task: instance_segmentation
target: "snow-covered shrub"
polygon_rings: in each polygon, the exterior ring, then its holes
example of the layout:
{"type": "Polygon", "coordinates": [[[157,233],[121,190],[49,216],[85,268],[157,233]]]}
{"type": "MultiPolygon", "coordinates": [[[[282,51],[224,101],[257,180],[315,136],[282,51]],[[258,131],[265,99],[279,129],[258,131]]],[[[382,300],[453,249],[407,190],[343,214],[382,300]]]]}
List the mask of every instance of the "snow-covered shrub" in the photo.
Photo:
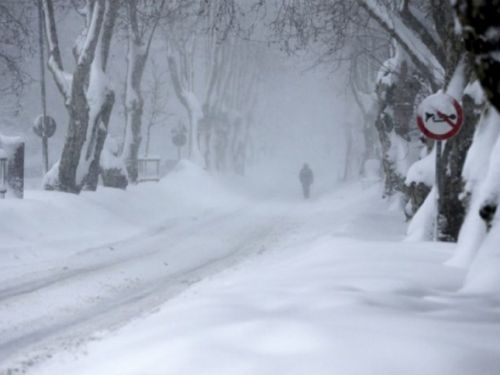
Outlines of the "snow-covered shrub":
{"type": "Polygon", "coordinates": [[[101,153],[100,162],[100,173],[104,186],[126,189],[128,182],[126,168],[123,159],[119,157],[119,145],[116,139],[108,136],[105,142],[104,147],[101,153]]]}

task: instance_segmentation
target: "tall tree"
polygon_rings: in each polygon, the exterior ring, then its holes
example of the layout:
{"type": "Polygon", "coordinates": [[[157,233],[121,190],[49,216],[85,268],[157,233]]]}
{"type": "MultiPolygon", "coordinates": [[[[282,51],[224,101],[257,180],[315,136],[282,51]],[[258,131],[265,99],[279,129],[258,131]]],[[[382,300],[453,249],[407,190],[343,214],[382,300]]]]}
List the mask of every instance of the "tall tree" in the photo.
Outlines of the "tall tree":
{"type": "Polygon", "coordinates": [[[58,89],[62,96],[69,115],[68,131],[60,160],[53,167],[44,178],[44,188],[77,193],[85,186],[95,191],[97,185],[100,156],[107,133],[107,129],[115,97],[106,77],[106,70],[113,31],[119,5],[119,1],[109,0],[87,0],[82,12],[85,17],[85,26],[73,49],[76,66],[73,74],[69,74],[64,68],[61,56],[54,5],[52,0],[43,0],[46,30],[49,47],[48,65],[58,89]]]}
{"type": "Polygon", "coordinates": [[[404,204],[409,199],[412,192],[408,190],[405,184],[406,175],[410,167],[417,160],[417,152],[418,132],[415,121],[414,110],[417,98],[427,95],[437,90],[444,80],[444,57],[442,44],[427,32],[432,25],[424,24],[419,21],[426,18],[413,16],[423,10],[413,7],[410,11],[410,5],[408,1],[396,2],[374,2],[362,0],[358,0],[359,6],[366,11],[367,15],[383,29],[392,40],[391,55],[382,65],[377,78],[376,92],[378,97],[379,111],[375,124],[378,131],[382,147],[382,162],[385,173],[385,195],[390,196],[399,191],[402,195],[404,204]],[[414,48],[414,44],[418,44],[418,48],[414,48]],[[391,13],[391,18],[385,15],[391,13]]]}
{"type": "MultiPolygon", "coordinates": [[[[466,189],[470,196],[470,209],[460,237],[459,245],[455,257],[451,259],[450,264],[470,267],[464,289],[469,292],[495,294],[500,291],[500,269],[499,252],[500,228],[497,209],[500,195],[499,183],[500,163],[500,64],[498,57],[500,50],[500,25],[498,21],[500,16],[500,0],[484,1],[458,0],[455,4],[455,11],[461,25],[461,32],[466,48],[473,56],[474,69],[489,105],[482,113],[466,162],[465,175],[467,183],[466,189]]],[[[476,89],[473,96],[476,101],[481,98],[481,90],[476,89]]]]}
{"type": "Polygon", "coordinates": [[[245,142],[250,118],[247,113],[242,112],[253,105],[255,99],[252,95],[257,88],[256,83],[258,64],[252,65],[248,63],[249,54],[244,54],[249,44],[242,39],[244,30],[248,32],[256,25],[254,20],[244,27],[240,22],[243,15],[255,14],[250,8],[249,13],[244,13],[238,2],[233,0],[219,0],[193,5],[194,7],[184,9],[185,21],[181,27],[174,22],[169,22],[166,29],[167,53],[167,60],[175,93],[180,102],[186,108],[189,120],[189,134],[188,153],[192,160],[210,169],[223,170],[227,168],[243,172],[245,142]],[[195,57],[203,57],[207,63],[202,67],[194,68],[195,57]],[[241,104],[244,99],[246,108],[241,104]]]}
{"type": "Polygon", "coordinates": [[[165,124],[167,119],[174,115],[168,110],[169,98],[169,94],[165,92],[165,87],[167,83],[165,75],[168,74],[158,62],[153,59],[150,64],[150,81],[145,91],[148,104],[149,102],[148,109],[145,113],[145,119],[146,131],[144,147],[144,155],[146,158],[149,154],[153,128],[165,124]]]}
{"type": "MultiPolygon", "coordinates": [[[[415,124],[414,108],[422,98],[440,89],[448,90],[449,83],[464,53],[450,37],[453,23],[450,4],[434,0],[396,0],[355,0],[327,2],[320,0],[282,0],[278,9],[278,36],[284,40],[285,48],[290,49],[290,45],[307,46],[317,48],[326,45],[322,52],[329,58],[322,57],[319,61],[344,60],[359,55],[345,53],[356,49],[351,46],[363,29],[382,31],[390,42],[389,52],[371,56],[379,58],[379,73],[376,79],[376,88],[378,107],[378,115],[375,122],[382,148],[382,158],[385,174],[385,194],[389,196],[398,191],[419,198],[413,200],[414,206],[410,212],[416,212],[431,186],[413,191],[417,185],[406,179],[408,168],[416,159],[418,135],[415,124]],[[409,190],[405,184],[405,180],[411,185],[409,190]]],[[[462,187],[461,174],[463,164],[475,124],[474,116],[469,116],[460,136],[446,143],[442,157],[443,170],[450,170],[451,174],[443,177],[442,181],[444,193],[439,200],[443,233],[442,240],[456,240],[465,212],[459,198],[462,187]]],[[[462,100],[463,88],[455,91],[453,84],[451,89],[458,100],[462,100]]],[[[354,95],[358,104],[363,105],[363,95],[354,95]]],[[[471,75],[467,76],[462,82],[466,84],[471,75]]],[[[365,40],[374,40],[374,34],[365,40]]],[[[469,72],[466,66],[462,71],[469,72]]]]}
{"type": "Polygon", "coordinates": [[[205,162],[209,168],[224,171],[229,170],[240,174],[244,173],[245,168],[247,143],[252,122],[252,114],[258,103],[259,84],[263,71],[266,67],[265,48],[260,45],[242,41],[232,37],[228,37],[222,43],[211,50],[214,55],[208,54],[213,60],[210,71],[209,83],[203,107],[204,112],[202,134],[205,140],[204,147],[205,162]]]}
{"type": "Polygon", "coordinates": [[[194,30],[186,33],[180,33],[173,22],[169,22],[166,32],[167,54],[167,62],[174,91],[178,99],[187,112],[189,121],[188,130],[188,157],[196,163],[200,165],[204,165],[203,157],[200,150],[198,138],[198,130],[199,122],[203,115],[202,105],[195,92],[194,59],[196,42],[196,33],[194,30]]]}
{"type": "Polygon", "coordinates": [[[126,116],[126,122],[125,135],[122,156],[127,169],[129,181],[133,183],[137,183],[138,171],[137,159],[142,137],[142,119],[144,102],[141,85],[145,68],[151,47],[154,35],[160,20],[164,16],[165,0],[155,2],[140,0],[131,0],[126,2],[128,42],[125,112],[126,116]]]}

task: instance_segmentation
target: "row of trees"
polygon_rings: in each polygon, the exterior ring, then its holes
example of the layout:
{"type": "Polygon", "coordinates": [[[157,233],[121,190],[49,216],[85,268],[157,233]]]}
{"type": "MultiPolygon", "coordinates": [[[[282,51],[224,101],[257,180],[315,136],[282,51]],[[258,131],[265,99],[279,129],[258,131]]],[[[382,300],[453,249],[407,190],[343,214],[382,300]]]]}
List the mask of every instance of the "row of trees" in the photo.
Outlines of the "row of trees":
{"type": "MultiPolygon", "coordinates": [[[[459,245],[451,264],[467,266],[477,259],[483,243],[491,252],[491,239],[500,236],[495,217],[500,192],[497,168],[499,115],[498,25],[500,0],[485,2],[458,0],[453,5],[439,0],[277,0],[272,2],[225,0],[202,2],[193,1],[87,0],[78,9],[86,22],[73,50],[75,61],[72,73],[65,70],[61,56],[56,20],[57,4],[54,0],[42,0],[49,53],[47,63],[67,109],[69,118],[68,131],[61,158],[45,178],[46,188],[78,193],[83,188],[96,189],[98,174],[104,172],[100,160],[115,99],[107,74],[112,37],[126,37],[128,46],[125,103],[126,121],[124,143],[114,150],[114,157],[126,167],[121,169],[114,163],[115,174],[125,172],[130,182],[137,180],[137,157],[141,139],[144,102],[141,84],[146,63],[153,44],[161,41],[175,94],[186,111],[189,119],[189,156],[207,168],[243,172],[253,110],[258,101],[258,84],[263,75],[262,43],[244,44],[261,19],[271,26],[273,38],[266,41],[290,52],[303,48],[318,53],[318,62],[349,71],[346,85],[364,118],[358,130],[364,139],[363,163],[380,156],[384,172],[384,195],[400,201],[407,217],[411,219],[410,236],[419,239],[431,238],[434,226],[435,184],[433,160],[436,152],[433,142],[422,140],[415,121],[415,109],[427,95],[441,90],[462,101],[466,120],[458,136],[446,142],[441,156],[442,170],[446,171],[441,178],[442,192],[437,201],[440,213],[438,237],[444,241],[458,241],[459,245]],[[465,27],[457,31],[458,23],[465,27]]],[[[19,20],[25,16],[25,8],[12,3],[2,15],[1,33],[14,45],[30,38],[30,33],[19,20]]],[[[2,41],[2,68],[12,79],[5,88],[18,93],[25,80],[16,60],[23,51],[9,48],[9,43],[2,41]]]]}
{"type": "MultiPolygon", "coordinates": [[[[452,3],[436,0],[351,0],[345,1],[296,0],[281,2],[279,16],[275,27],[288,49],[314,46],[322,51],[321,60],[330,62],[349,61],[351,74],[348,84],[364,118],[363,129],[377,129],[384,175],[384,195],[400,199],[407,217],[413,219],[409,229],[411,239],[432,239],[434,228],[439,228],[438,238],[443,241],[458,241],[457,251],[449,263],[456,266],[471,267],[466,286],[467,290],[498,291],[500,284],[500,264],[498,260],[498,244],[500,240],[500,225],[495,217],[500,193],[500,176],[498,167],[500,158],[499,118],[500,76],[498,53],[500,46],[500,0],[481,2],[469,0],[457,0],[452,3]],[[458,135],[445,143],[441,156],[441,195],[436,199],[440,214],[438,227],[434,225],[436,197],[435,186],[435,144],[421,137],[415,123],[416,106],[427,96],[440,90],[462,102],[465,116],[463,127],[458,135]]],[[[373,132],[365,131],[366,157],[372,158],[375,150],[370,146],[373,132]]]]}
{"type": "Polygon", "coordinates": [[[0,95],[3,99],[0,102],[0,114],[3,118],[7,112],[16,107],[17,100],[25,87],[31,80],[29,76],[23,68],[23,63],[25,56],[33,52],[33,35],[32,31],[28,26],[33,12],[26,9],[20,4],[14,2],[10,3],[5,3],[1,2],[0,7],[0,95]]]}
{"type": "Polygon", "coordinates": [[[143,77],[152,49],[163,50],[163,60],[171,79],[173,91],[186,111],[189,119],[189,157],[206,168],[244,173],[253,110],[257,103],[258,85],[263,73],[263,64],[255,63],[265,48],[263,44],[249,43],[248,38],[259,17],[260,5],[248,7],[234,0],[200,1],[92,0],[74,1],[70,4],[56,0],[41,0],[36,4],[29,2],[10,2],[2,7],[2,16],[7,20],[0,27],[4,37],[0,59],[4,62],[1,73],[12,78],[2,90],[18,95],[29,76],[22,71],[22,60],[28,53],[36,54],[35,33],[29,27],[37,13],[37,5],[42,8],[44,33],[48,52],[46,63],[66,109],[69,121],[61,157],[44,178],[44,188],[75,193],[83,189],[96,190],[99,174],[107,185],[123,187],[128,182],[137,182],[138,172],[137,158],[142,141],[144,109],[143,77]],[[106,141],[112,112],[117,100],[113,83],[108,72],[113,46],[118,41],[127,41],[124,103],[125,121],[123,141],[117,145],[106,141]],[[62,14],[75,11],[82,16],[82,28],[72,50],[74,61],[63,61],[65,45],[61,44],[58,18],[62,14]],[[105,159],[101,158],[104,147],[108,148],[105,159]]]}

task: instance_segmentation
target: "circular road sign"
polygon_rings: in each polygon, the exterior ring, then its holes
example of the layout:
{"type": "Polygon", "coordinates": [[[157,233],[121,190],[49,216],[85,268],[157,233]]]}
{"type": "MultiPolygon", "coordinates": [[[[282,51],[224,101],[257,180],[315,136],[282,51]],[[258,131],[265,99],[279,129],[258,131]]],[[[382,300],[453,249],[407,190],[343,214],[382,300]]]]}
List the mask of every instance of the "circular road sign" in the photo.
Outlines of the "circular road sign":
{"type": "Polygon", "coordinates": [[[186,144],[187,138],[185,134],[186,133],[176,133],[172,138],[172,140],[175,146],[180,147],[184,146],[186,144]]]}
{"type": "Polygon", "coordinates": [[[40,137],[44,137],[49,138],[53,136],[55,132],[56,128],[56,124],[54,119],[53,118],[49,116],[45,116],[45,118],[42,125],[42,121],[43,115],[39,115],[36,119],[33,125],[33,132],[40,137]]]}
{"type": "Polygon", "coordinates": [[[432,139],[439,140],[443,140],[448,139],[457,134],[460,129],[463,122],[463,112],[459,103],[450,95],[439,92],[429,96],[419,105],[417,112],[417,124],[424,135],[432,139]]]}

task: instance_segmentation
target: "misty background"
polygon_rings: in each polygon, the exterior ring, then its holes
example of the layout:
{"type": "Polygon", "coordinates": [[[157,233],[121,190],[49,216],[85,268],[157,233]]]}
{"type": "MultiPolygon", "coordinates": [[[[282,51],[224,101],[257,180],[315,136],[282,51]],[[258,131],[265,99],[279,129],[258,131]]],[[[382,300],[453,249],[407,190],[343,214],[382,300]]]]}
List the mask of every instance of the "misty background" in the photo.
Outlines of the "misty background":
{"type": "MultiPolygon", "coordinates": [[[[251,113],[252,119],[247,146],[246,175],[257,181],[262,188],[279,192],[289,191],[294,195],[298,184],[298,171],[306,161],[316,174],[316,188],[318,193],[326,191],[339,181],[358,175],[356,170],[346,174],[346,162],[359,167],[362,142],[359,151],[347,155],[346,136],[360,119],[356,105],[349,94],[345,68],[336,69],[323,65],[315,65],[317,56],[304,50],[299,53],[288,53],[279,42],[267,43],[264,39],[273,40],[272,29],[263,19],[248,38],[233,37],[242,48],[255,48],[256,60],[250,64],[261,64],[259,79],[255,89],[257,101],[251,113]]],[[[162,160],[162,176],[167,172],[166,161],[177,159],[177,149],[171,141],[172,132],[179,124],[188,125],[188,116],[174,92],[167,62],[165,38],[160,26],[154,36],[142,83],[144,103],[142,134],[139,156],[146,156],[146,142],[148,142],[148,156],[159,156],[162,160]],[[147,135],[148,117],[153,110],[150,105],[155,94],[163,112],[155,119],[157,123],[149,129],[149,140],[147,135]],[[154,94],[155,82],[159,83],[154,94]]],[[[32,130],[33,121],[42,113],[40,97],[40,73],[39,52],[35,43],[31,55],[25,57],[23,67],[32,80],[25,86],[15,111],[4,109],[1,124],[2,135],[21,136],[26,140],[26,169],[27,185],[33,188],[40,188],[43,175],[41,141],[32,130]]],[[[124,100],[127,71],[127,47],[125,26],[118,24],[112,40],[107,74],[116,95],[107,135],[119,144],[123,142],[125,131],[125,113],[124,100]]],[[[46,69],[47,113],[56,120],[57,128],[55,135],[49,139],[49,168],[60,158],[67,131],[69,117],[50,72],[46,69]]],[[[71,72],[75,64],[72,49],[84,26],[84,19],[68,4],[56,12],[61,54],[67,70],[71,72]]],[[[203,47],[203,37],[197,36],[194,62],[196,92],[201,94],[206,88],[206,77],[203,72],[207,57],[203,47]]],[[[36,37],[38,29],[37,13],[32,9],[28,26],[36,37]]],[[[181,149],[181,157],[188,158],[187,145],[181,149]]]]}

